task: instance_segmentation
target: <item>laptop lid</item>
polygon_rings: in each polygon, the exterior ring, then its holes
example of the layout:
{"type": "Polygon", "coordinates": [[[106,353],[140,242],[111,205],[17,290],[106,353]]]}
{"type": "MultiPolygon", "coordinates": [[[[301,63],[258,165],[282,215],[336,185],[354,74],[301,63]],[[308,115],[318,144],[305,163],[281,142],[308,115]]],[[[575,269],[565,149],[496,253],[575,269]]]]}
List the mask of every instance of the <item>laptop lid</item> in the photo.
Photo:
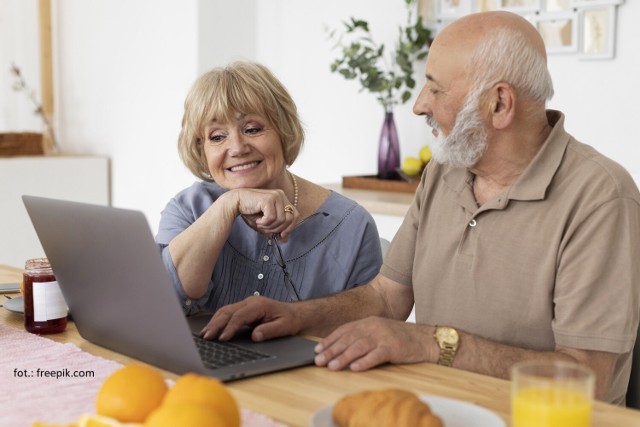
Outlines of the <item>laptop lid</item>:
{"type": "Polygon", "coordinates": [[[138,211],[24,195],[22,198],[38,237],[49,260],[80,335],[88,341],[175,373],[196,372],[210,375],[226,381],[313,363],[315,342],[299,337],[286,337],[263,342],[252,342],[247,332],[232,341],[258,352],[272,354],[272,358],[213,370],[205,368],[194,342],[192,332],[198,332],[209,319],[201,317],[186,318],[180,306],[178,297],[163,264],[159,250],[144,215],[138,211]]]}

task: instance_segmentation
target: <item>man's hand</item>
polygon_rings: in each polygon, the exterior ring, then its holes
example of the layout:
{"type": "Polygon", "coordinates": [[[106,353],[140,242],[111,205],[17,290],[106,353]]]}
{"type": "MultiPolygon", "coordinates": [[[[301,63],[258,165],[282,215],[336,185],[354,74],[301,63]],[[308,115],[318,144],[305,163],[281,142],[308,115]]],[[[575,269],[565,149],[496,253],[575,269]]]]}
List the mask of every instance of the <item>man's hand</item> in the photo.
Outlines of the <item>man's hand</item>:
{"type": "Polygon", "coordinates": [[[230,340],[240,328],[246,325],[252,326],[257,324],[252,333],[252,340],[261,341],[281,336],[298,334],[301,329],[297,321],[293,304],[285,303],[259,296],[252,296],[240,302],[220,308],[200,333],[204,339],[230,340]]]}
{"type": "Polygon", "coordinates": [[[368,318],[348,323],[339,327],[319,344],[316,348],[317,355],[314,362],[319,366],[326,366],[331,370],[341,370],[348,366],[352,371],[363,371],[387,362],[396,363],[412,363],[428,361],[433,361],[435,357],[429,354],[430,349],[434,349],[433,327],[378,317],[368,317],[368,318]]]}

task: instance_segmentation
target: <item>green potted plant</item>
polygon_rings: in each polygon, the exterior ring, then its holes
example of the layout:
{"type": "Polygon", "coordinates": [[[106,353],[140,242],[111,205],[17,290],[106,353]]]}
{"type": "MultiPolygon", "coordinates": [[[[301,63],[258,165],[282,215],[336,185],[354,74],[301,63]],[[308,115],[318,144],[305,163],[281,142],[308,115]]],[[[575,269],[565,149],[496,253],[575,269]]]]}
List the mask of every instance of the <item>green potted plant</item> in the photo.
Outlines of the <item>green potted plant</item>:
{"type": "Polygon", "coordinates": [[[330,70],[350,80],[357,79],[362,87],[361,91],[367,91],[373,93],[384,109],[385,117],[380,137],[378,156],[378,177],[382,179],[395,179],[400,162],[399,143],[393,112],[394,106],[407,103],[416,84],[413,75],[415,62],[427,57],[430,34],[430,30],[423,26],[422,19],[416,12],[416,0],[404,0],[407,11],[407,20],[405,25],[400,27],[394,50],[387,52],[385,44],[376,42],[373,38],[367,21],[351,17],[348,21],[344,22],[344,30],[340,33],[334,30],[329,36],[336,41],[336,48],[340,48],[340,55],[331,64],[330,70]]]}

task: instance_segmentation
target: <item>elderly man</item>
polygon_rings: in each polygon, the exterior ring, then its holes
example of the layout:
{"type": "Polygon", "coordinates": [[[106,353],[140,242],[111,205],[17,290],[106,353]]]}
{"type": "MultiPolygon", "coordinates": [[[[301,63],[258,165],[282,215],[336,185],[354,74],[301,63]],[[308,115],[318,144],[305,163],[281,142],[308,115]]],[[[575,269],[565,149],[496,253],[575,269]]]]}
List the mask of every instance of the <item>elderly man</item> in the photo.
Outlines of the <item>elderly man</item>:
{"type": "Polygon", "coordinates": [[[640,253],[640,195],[630,176],[618,165],[564,132],[564,115],[544,108],[553,93],[543,41],[533,26],[517,15],[506,12],[491,12],[465,16],[446,27],[433,42],[426,66],[426,83],[414,105],[414,113],[424,115],[438,141],[432,162],[426,168],[412,206],[391,245],[379,275],[368,285],[325,298],[290,304],[254,297],[219,310],[202,334],[207,338],[229,339],[242,324],[258,324],[252,334],[256,341],[297,332],[327,337],[317,346],[316,364],[334,370],[346,368],[359,372],[384,363],[432,362],[508,379],[511,365],[526,359],[572,361],[588,366],[596,372],[598,398],[620,404],[624,402],[639,315],[640,253]],[[417,324],[404,322],[415,302],[417,324]]]}

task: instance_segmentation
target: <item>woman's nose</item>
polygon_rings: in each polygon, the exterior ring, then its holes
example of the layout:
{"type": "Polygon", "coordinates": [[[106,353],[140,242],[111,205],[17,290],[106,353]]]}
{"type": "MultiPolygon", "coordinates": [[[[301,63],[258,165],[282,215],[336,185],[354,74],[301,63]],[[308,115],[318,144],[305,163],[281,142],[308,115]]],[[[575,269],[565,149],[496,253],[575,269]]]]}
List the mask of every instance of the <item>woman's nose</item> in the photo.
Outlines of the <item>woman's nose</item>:
{"type": "Polygon", "coordinates": [[[245,136],[241,133],[234,133],[229,136],[229,142],[230,142],[228,151],[230,155],[234,156],[238,156],[243,155],[248,153],[251,149],[250,145],[245,136]]]}

